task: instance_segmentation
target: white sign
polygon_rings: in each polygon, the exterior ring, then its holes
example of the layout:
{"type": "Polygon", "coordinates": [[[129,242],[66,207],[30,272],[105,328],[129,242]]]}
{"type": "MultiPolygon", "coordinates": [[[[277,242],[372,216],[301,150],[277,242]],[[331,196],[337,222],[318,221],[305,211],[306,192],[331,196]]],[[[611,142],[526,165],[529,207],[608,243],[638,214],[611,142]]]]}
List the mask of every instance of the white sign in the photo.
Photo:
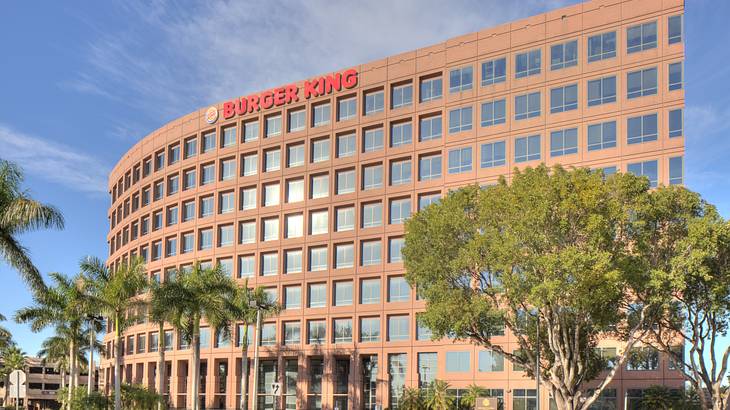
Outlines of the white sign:
{"type": "Polygon", "coordinates": [[[281,396],[282,394],[282,388],[281,383],[275,382],[276,383],[272,383],[271,386],[272,394],[275,396],[281,396]]]}
{"type": "Polygon", "coordinates": [[[10,388],[9,393],[9,397],[18,399],[26,397],[26,388],[25,384],[26,380],[26,376],[24,372],[20,370],[14,370],[9,376],[10,388]]]}

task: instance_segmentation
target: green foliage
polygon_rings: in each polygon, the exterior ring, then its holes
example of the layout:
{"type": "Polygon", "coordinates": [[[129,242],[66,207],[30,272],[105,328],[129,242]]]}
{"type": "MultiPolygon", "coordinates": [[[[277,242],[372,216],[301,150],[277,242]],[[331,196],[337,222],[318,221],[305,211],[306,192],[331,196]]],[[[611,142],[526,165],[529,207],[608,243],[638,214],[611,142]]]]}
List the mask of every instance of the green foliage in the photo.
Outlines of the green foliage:
{"type": "Polygon", "coordinates": [[[450,386],[446,381],[435,379],[426,390],[424,403],[429,410],[447,410],[451,409],[455,402],[455,399],[448,390],[450,386]]]}
{"type": "Polygon", "coordinates": [[[55,228],[62,229],[64,225],[64,220],[59,210],[52,206],[41,203],[35,200],[21,187],[23,180],[23,173],[18,166],[10,162],[0,159],[0,257],[12,267],[18,271],[23,279],[33,292],[45,292],[46,286],[40,273],[32,262],[27,251],[19,241],[18,236],[28,232],[43,229],[55,228]]]}
{"type": "Polygon", "coordinates": [[[67,410],[106,410],[110,408],[111,404],[108,398],[97,392],[87,393],[87,390],[82,388],[74,389],[69,400],[68,387],[65,387],[58,390],[57,395],[58,399],[61,403],[63,408],[67,410]]]}
{"type": "Polygon", "coordinates": [[[398,410],[421,410],[425,407],[424,400],[424,395],[422,390],[416,387],[406,387],[403,392],[398,404],[398,410]]]}
{"type": "Polygon", "coordinates": [[[472,384],[467,387],[467,392],[463,395],[461,400],[461,404],[467,408],[472,409],[476,406],[477,400],[478,398],[486,396],[486,390],[480,386],[472,384]]]}
{"type": "Polygon", "coordinates": [[[162,396],[153,392],[141,385],[136,385],[122,384],[122,405],[125,410],[148,410],[157,408],[158,404],[164,403],[164,400],[162,396]]]}
{"type": "Polygon", "coordinates": [[[693,408],[693,404],[689,401],[681,391],[670,389],[668,387],[659,385],[651,386],[643,391],[643,397],[640,403],[640,410],[689,410],[693,408]]]}

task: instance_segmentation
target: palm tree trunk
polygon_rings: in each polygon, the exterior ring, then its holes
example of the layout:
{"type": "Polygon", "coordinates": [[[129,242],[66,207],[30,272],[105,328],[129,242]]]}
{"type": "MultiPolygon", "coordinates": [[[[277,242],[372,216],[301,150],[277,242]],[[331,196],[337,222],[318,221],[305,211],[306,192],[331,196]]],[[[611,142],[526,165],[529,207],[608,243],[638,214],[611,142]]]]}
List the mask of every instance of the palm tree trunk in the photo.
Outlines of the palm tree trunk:
{"type": "Polygon", "coordinates": [[[255,342],[254,351],[253,388],[254,392],[253,403],[253,410],[258,410],[258,384],[259,362],[259,349],[261,333],[260,331],[261,327],[261,323],[262,317],[260,308],[257,308],[256,324],[255,331],[255,337],[254,344],[255,342]]]}
{"type": "Polygon", "coordinates": [[[80,350],[78,345],[75,345],[74,356],[74,373],[73,377],[74,389],[78,389],[79,388],[80,366],[81,366],[79,358],[80,350]]]}
{"type": "Polygon", "coordinates": [[[74,366],[75,346],[75,342],[72,336],[70,341],[69,348],[69,371],[70,375],[69,379],[68,398],[68,402],[70,403],[72,398],[73,390],[73,372],[74,366]]]}
{"type": "Polygon", "coordinates": [[[116,342],[115,351],[116,351],[114,364],[115,368],[114,403],[115,410],[121,410],[121,356],[122,352],[121,347],[121,333],[119,327],[119,319],[118,314],[115,318],[115,344],[116,342]]]}
{"type": "Polygon", "coordinates": [[[66,373],[65,369],[61,369],[61,387],[64,388],[66,387],[66,373]]]}
{"type": "Polygon", "coordinates": [[[196,319],[193,328],[193,332],[191,340],[193,351],[192,381],[191,391],[192,395],[191,405],[192,403],[192,410],[199,410],[199,395],[200,361],[200,351],[199,328],[199,319],[196,319]]]}
{"type": "Polygon", "coordinates": [[[248,390],[248,379],[249,375],[248,368],[248,363],[249,361],[247,353],[248,347],[248,328],[249,326],[247,322],[244,322],[243,326],[242,343],[241,341],[242,351],[241,374],[241,378],[240,385],[241,395],[240,406],[241,410],[246,410],[248,407],[248,400],[247,396],[248,390]]]}
{"type": "Polygon", "coordinates": [[[3,377],[3,382],[5,387],[3,395],[3,403],[4,407],[6,405],[8,401],[9,391],[9,374],[3,377]]]}
{"type": "MultiPolygon", "coordinates": [[[[164,340],[163,336],[164,330],[164,323],[160,321],[159,325],[158,336],[158,352],[157,375],[157,391],[160,396],[164,397],[165,366],[164,340]]],[[[158,403],[158,409],[162,410],[162,403],[158,403]]]]}
{"type": "Polygon", "coordinates": [[[92,322],[91,324],[89,342],[90,343],[89,350],[89,360],[87,382],[87,392],[89,396],[92,391],[93,380],[94,354],[94,343],[95,339],[94,330],[94,323],[92,322]]]}

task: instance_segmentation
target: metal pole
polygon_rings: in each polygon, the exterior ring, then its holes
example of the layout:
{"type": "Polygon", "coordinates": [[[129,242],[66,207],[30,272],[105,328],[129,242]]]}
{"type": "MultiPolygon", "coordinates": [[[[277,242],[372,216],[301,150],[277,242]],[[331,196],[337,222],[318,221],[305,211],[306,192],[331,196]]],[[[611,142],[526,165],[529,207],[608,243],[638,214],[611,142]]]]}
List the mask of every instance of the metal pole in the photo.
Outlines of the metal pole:
{"type": "Polygon", "coordinates": [[[92,391],[93,378],[94,366],[94,340],[95,342],[94,327],[95,323],[92,321],[90,328],[90,333],[89,344],[90,342],[89,351],[89,362],[88,366],[87,387],[87,392],[89,396],[92,391]]]}
{"type": "Polygon", "coordinates": [[[15,376],[16,376],[15,388],[16,392],[15,406],[17,410],[19,409],[20,392],[19,379],[19,372],[16,372],[15,376]]]}
{"type": "Polygon", "coordinates": [[[253,410],[258,410],[258,399],[257,395],[258,391],[258,383],[259,361],[259,343],[261,324],[261,310],[257,307],[256,325],[254,341],[255,345],[254,357],[253,384],[254,389],[253,406],[253,410]]]}
{"type": "Polygon", "coordinates": [[[541,406],[540,399],[540,356],[540,324],[539,311],[538,309],[536,318],[537,320],[537,343],[536,366],[536,392],[537,406],[536,410],[540,410],[541,406]]]}

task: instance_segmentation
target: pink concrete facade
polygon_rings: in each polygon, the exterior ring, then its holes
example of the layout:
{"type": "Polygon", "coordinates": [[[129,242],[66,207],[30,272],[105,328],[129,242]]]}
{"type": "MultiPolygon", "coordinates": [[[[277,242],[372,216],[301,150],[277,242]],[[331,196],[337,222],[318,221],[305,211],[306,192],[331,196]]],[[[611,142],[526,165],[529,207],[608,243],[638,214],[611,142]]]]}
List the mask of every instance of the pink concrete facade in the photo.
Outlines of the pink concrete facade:
{"type": "MultiPolygon", "coordinates": [[[[448,381],[455,390],[473,383],[501,392],[507,410],[529,401],[535,384],[505,361],[502,370],[480,372],[480,347],[449,341],[419,340],[415,315],[426,307],[413,293],[391,297],[404,273],[403,265],[391,249],[404,234],[400,218],[417,211],[421,202],[469,183],[490,184],[513,169],[542,163],[643,172],[658,184],[682,183],[683,131],[670,123],[684,107],[684,87],[676,82],[678,62],[681,76],[685,42],[676,38],[677,17],[681,28],[683,0],[595,0],[447,40],[442,43],[353,67],[358,73],[357,87],[225,120],[219,103],[219,118],[212,125],[205,120],[207,107],[174,120],[142,139],[121,158],[109,177],[110,266],[132,256],[145,256],[149,273],[164,281],[168,272],[199,261],[224,263],[235,279],[271,289],[285,305],[287,289],[299,286],[299,304],[264,322],[275,326],[273,343],[261,347],[261,357],[285,391],[275,408],[395,408],[392,398],[401,384],[416,386],[430,376],[448,381]],[[612,101],[609,84],[601,84],[600,103],[588,105],[590,81],[614,77],[615,95],[612,101]],[[553,59],[553,46],[577,41],[577,61],[553,59]],[[610,54],[610,34],[598,55],[588,39],[615,32],[615,56],[610,54]],[[351,282],[350,305],[335,302],[335,284],[351,282]],[[379,317],[379,338],[362,337],[361,322],[379,317]],[[611,145],[610,126],[589,143],[589,126],[614,122],[616,139],[611,145]],[[350,319],[351,339],[335,338],[334,321],[350,319]],[[326,333],[321,343],[310,343],[308,328],[323,321],[326,333]],[[490,77],[489,63],[505,58],[505,79],[490,77]],[[300,322],[300,343],[285,340],[285,326],[300,322]],[[577,85],[577,103],[555,104],[559,87],[566,96],[577,85]],[[520,97],[539,92],[539,114],[532,104],[522,111],[520,97]],[[517,79],[519,59],[528,52],[527,69],[540,72],[517,79]],[[491,113],[490,103],[504,100],[505,119],[491,113]],[[364,380],[364,366],[377,360],[371,384],[364,380]],[[353,208],[352,225],[338,223],[338,213],[347,220],[346,208],[353,208]],[[529,53],[540,49],[540,65],[529,65],[529,53]],[[193,217],[184,222],[185,207],[194,204],[193,217]],[[382,109],[365,112],[372,101],[377,108],[382,91],[382,109]],[[420,360],[435,358],[435,366],[418,365],[420,360]],[[468,366],[453,364],[455,358],[468,359],[468,366]],[[643,25],[637,47],[634,28],[643,25]],[[214,142],[206,152],[202,149],[212,134],[214,142]],[[185,155],[194,139],[196,154],[185,155]],[[254,207],[247,202],[255,188],[254,207]],[[324,305],[320,307],[321,288],[324,284],[324,305]],[[428,100],[423,88],[437,97],[428,100]],[[337,385],[345,374],[349,383],[337,385]],[[301,269],[295,269],[298,250],[301,269]],[[200,211],[212,204],[211,213],[200,211]],[[286,385],[296,379],[296,389],[286,385]],[[187,178],[196,182],[186,188],[187,178]]],[[[230,344],[218,343],[212,330],[208,347],[201,348],[205,369],[204,398],[207,408],[236,408],[241,357],[236,328],[230,344]]],[[[127,331],[124,364],[123,380],[153,386],[157,354],[149,350],[156,326],[142,322],[127,331]]],[[[662,356],[652,370],[621,370],[613,384],[616,408],[623,408],[626,397],[651,384],[682,385],[682,377],[662,356]]],[[[184,407],[189,401],[191,350],[182,348],[174,331],[174,345],[167,353],[169,399],[173,406],[184,407]]],[[[102,361],[101,382],[111,387],[113,361],[110,356],[102,361]]],[[[518,346],[509,334],[494,339],[510,350],[518,346]]],[[[271,408],[271,397],[262,392],[262,408],[271,408]]],[[[548,393],[541,392],[542,406],[548,406],[548,393]]],[[[104,339],[111,348],[111,333],[104,339]]]]}

